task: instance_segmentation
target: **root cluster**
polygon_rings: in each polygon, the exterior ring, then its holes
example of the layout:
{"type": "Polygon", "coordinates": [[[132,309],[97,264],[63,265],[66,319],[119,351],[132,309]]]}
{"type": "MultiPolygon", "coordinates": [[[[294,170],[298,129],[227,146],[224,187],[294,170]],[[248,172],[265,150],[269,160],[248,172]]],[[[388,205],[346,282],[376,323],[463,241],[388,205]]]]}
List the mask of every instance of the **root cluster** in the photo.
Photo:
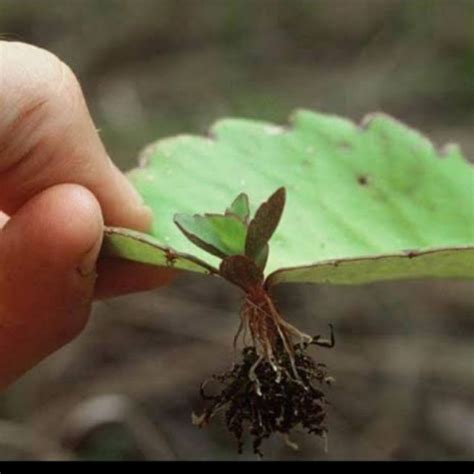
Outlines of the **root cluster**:
{"type": "Polygon", "coordinates": [[[327,429],[324,424],[327,402],[321,387],[332,382],[332,378],[328,375],[325,365],[314,361],[307,351],[312,344],[328,347],[334,346],[333,333],[330,341],[323,340],[318,336],[311,338],[287,323],[277,312],[269,296],[263,290],[256,294],[247,295],[241,313],[241,326],[236,336],[236,345],[240,336],[244,343],[240,359],[229,371],[213,376],[211,380],[215,381],[220,387],[220,392],[215,395],[207,394],[205,389],[210,381],[204,382],[201,387],[201,396],[208,405],[201,416],[193,415],[194,423],[201,427],[207,425],[212,417],[218,413],[223,411],[227,428],[237,440],[239,453],[242,452],[246,431],[252,437],[253,451],[261,456],[261,442],[274,433],[281,433],[289,446],[297,448],[289,439],[290,432],[299,426],[309,433],[325,437],[327,429]]]}

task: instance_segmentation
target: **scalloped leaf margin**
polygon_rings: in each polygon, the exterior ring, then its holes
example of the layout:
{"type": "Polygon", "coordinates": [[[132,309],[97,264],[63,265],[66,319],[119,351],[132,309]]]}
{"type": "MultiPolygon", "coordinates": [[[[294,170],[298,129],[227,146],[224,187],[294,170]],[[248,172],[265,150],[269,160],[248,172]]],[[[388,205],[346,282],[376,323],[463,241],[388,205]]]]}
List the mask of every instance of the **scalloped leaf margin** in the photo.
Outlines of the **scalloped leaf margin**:
{"type": "Polygon", "coordinates": [[[286,128],[263,122],[241,119],[224,119],[213,125],[211,137],[180,136],[161,140],[148,148],[141,160],[141,167],[131,171],[129,177],[146,202],[153,210],[155,217],[150,236],[123,229],[106,230],[105,245],[109,254],[156,265],[170,265],[184,270],[213,273],[219,262],[185,240],[174,226],[172,217],[175,212],[200,213],[218,211],[240,192],[249,194],[251,206],[260,202],[278,187],[285,186],[288,194],[287,206],[280,225],[270,243],[267,284],[298,282],[353,284],[384,280],[436,277],[457,278],[474,278],[474,168],[462,156],[457,146],[450,145],[439,151],[420,133],[383,114],[372,114],[359,126],[343,118],[299,110],[294,116],[291,127],[286,128]],[[177,257],[172,264],[165,254],[171,251],[177,257]]]}

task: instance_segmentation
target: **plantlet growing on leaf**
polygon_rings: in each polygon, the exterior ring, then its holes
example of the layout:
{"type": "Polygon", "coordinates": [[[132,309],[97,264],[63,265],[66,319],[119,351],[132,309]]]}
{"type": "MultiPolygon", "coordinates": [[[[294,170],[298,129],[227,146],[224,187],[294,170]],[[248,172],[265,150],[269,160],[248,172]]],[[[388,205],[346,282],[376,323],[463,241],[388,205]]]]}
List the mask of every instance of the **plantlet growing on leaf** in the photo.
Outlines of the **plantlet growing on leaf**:
{"type": "Polygon", "coordinates": [[[107,228],[103,252],[134,261],[224,277],[242,289],[246,295],[241,310],[241,327],[236,338],[245,341],[242,358],[232,370],[215,379],[224,385],[221,393],[209,399],[210,405],[201,417],[195,417],[196,422],[204,425],[216,410],[226,409],[228,428],[240,439],[246,425],[254,438],[254,449],[258,451],[261,440],[276,431],[287,433],[298,423],[316,434],[324,434],[324,395],[317,388],[305,390],[315,382],[327,380],[325,368],[312,362],[306,352],[310,344],[333,344],[303,334],[281,317],[271,299],[271,290],[276,284],[294,282],[337,284],[356,284],[398,279],[429,278],[474,278],[474,167],[465,160],[457,147],[452,145],[439,152],[430,141],[414,130],[383,114],[370,115],[360,126],[342,118],[298,110],[288,128],[251,120],[229,119],[218,122],[211,131],[212,138],[181,136],[160,141],[147,148],[141,159],[141,166],[129,173],[130,180],[153,211],[155,219],[149,235],[127,229],[107,228]],[[217,203],[227,203],[239,195],[223,215],[193,215],[217,208],[217,203]],[[287,403],[280,417],[277,413],[285,394],[287,403]],[[265,200],[269,197],[251,216],[251,205],[265,200]],[[263,393],[267,403],[262,407],[263,393]]]}
{"type": "Polygon", "coordinates": [[[261,455],[260,446],[262,440],[277,432],[286,436],[289,444],[295,446],[288,438],[290,431],[300,424],[311,433],[325,435],[326,429],[323,424],[325,416],[325,400],[323,392],[314,386],[314,382],[329,383],[331,379],[322,364],[315,364],[306,351],[311,344],[329,347],[334,347],[334,337],[331,332],[331,341],[321,340],[319,336],[313,338],[303,333],[283,319],[277,310],[267,289],[264,278],[264,270],[269,254],[269,241],[276,229],[282,215],[285,203],[285,188],[279,188],[270,198],[259,207],[251,221],[248,198],[245,194],[241,193],[223,215],[211,214],[189,216],[181,214],[175,216],[175,222],[187,238],[197,246],[222,259],[219,268],[219,275],[242,289],[245,295],[240,314],[241,322],[234,340],[234,349],[241,335],[243,344],[242,361],[235,364],[231,370],[213,378],[225,386],[218,396],[208,396],[201,390],[202,398],[211,402],[210,406],[201,416],[192,418],[199,427],[206,425],[216,412],[224,409],[227,428],[238,440],[239,453],[243,449],[242,437],[247,426],[254,439],[253,446],[254,452],[261,455]]]}

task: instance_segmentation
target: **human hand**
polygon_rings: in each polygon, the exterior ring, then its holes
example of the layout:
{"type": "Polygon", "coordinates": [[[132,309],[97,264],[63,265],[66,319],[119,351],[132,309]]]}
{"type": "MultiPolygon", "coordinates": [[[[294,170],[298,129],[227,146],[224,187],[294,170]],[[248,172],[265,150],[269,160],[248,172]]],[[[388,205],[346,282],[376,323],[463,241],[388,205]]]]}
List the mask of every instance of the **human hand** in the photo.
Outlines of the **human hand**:
{"type": "Polygon", "coordinates": [[[4,387],[49,354],[75,337],[87,323],[93,297],[103,297],[160,286],[172,277],[172,271],[110,259],[97,261],[101,244],[104,224],[146,230],[151,222],[151,214],[125,178],[109,159],[95,129],[76,78],[69,68],[51,53],[25,44],[0,41],[0,388],[4,387]]]}

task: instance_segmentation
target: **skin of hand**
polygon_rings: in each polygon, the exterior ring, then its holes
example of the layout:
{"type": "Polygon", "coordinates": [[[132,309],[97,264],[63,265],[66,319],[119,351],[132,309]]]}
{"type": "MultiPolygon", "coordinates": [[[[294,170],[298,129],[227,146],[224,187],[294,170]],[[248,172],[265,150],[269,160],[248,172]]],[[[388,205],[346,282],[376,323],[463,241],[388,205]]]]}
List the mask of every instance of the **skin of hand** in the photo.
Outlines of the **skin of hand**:
{"type": "Polygon", "coordinates": [[[173,276],[172,271],[111,259],[98,259],[105,224],[146,231],[151,222],[151,212],[142,202],[127,180],[109,158],[92,122],[78,81],[68,66],[52,54],[39,48],[21,43],[0,41],[0,389],[4,388],[48,355],[77,336],[87,323],[93,299],[148,289],[166,284],[173,276]]]}

